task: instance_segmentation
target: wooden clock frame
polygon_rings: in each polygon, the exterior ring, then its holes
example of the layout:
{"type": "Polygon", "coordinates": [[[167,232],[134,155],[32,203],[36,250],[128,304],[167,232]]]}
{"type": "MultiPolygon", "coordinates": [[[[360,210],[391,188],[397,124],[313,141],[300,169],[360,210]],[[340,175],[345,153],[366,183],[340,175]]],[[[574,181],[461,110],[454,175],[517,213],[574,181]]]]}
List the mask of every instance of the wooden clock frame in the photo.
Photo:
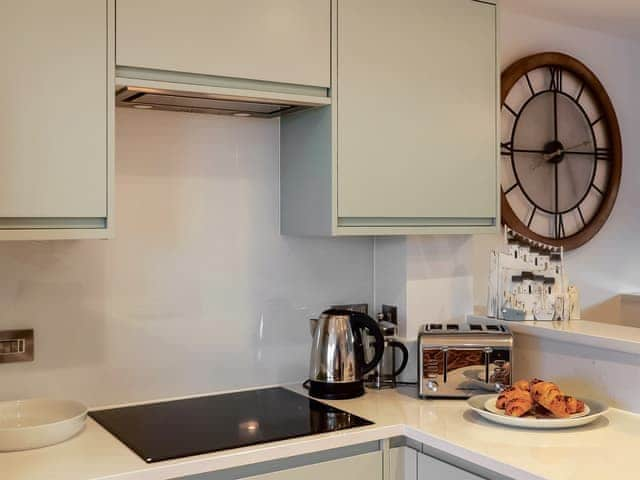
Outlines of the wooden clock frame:
{"type": "Polygon", "coordinates": [[[516,83],[530,71],[541,68],[560,69],[571,73],[582,82],[581,90],[587,88],[602,115],[609,142],[609,155],[611,166],[606,189],[603,193],[603,198],[596,213],[582,229],[572,235],[557,239],[547,238],[529,229],[515,213],[507,201],[504,190],[501,184],[501,200],[502,222],[517,232],[531,239],[556,246],[562,246],[567,250],[578,248],[587,242],[597,234],[606,222],[614,206],[620,186],[622,169],[622,140],[617,116],[610,98],[603,85],[592,71],[580,61],[563,53],[547,52],[528,56],[517,61],[502,72],[501,83],[501,106],[505,109],[505,101],[509,93],[516,83]]]}

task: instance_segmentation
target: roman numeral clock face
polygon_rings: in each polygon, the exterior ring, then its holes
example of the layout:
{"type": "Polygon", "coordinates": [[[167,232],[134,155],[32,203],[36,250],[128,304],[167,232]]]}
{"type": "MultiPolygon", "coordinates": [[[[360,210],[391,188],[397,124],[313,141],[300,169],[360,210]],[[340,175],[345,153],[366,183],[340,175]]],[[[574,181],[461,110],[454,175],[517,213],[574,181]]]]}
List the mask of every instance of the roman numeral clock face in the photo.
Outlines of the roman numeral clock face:
{"type": "Polygon", "coordinates": [[[622,167],[622,152],[620,132],[614,108],[603,86],[591,71],[576,59],[560,53],[544,53],[522,59],[508,68],[502,75],[501,150],[501,175],[503,222],[525,236],[554,245],[563,245],[566,249],[576,248],[589,240],[601,229],[613,208],[619,187],[622,167]]]}

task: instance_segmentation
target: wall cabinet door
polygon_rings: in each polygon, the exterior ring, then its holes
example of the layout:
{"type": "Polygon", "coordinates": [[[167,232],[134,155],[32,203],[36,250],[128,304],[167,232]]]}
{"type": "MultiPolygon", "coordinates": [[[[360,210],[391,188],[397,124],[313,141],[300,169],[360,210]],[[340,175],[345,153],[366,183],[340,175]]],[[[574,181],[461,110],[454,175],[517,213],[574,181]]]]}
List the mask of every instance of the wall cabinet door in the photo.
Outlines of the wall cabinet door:
{"type": "Polygon", "coordinates": [[[294,235],[392,235],[494,233],[498,231],[499,207],[498,160],[498,98],[499,74],[496,56],[496,5],[490,0],[333,0],[332,104],[322,109],[291,113],[281,117],[281,232],[294,235]]]}
{"type": "MultiPolygon", "coordinates": [[[[55,234],[49,237],[43,231],[49,228],[64,230],[83,227],[105,230],[108,206],[108,178],[110,138],[110,114],[113,108],[110,104],[108,53],[109,45],[108,18],[109,0],[3,0],[0,4],[0,55],[4,73],[0,77],[0,214],[0,227],[10,233],[0,233],[1,238],[39,238],[26,233],[10,236],[17,230],[41,229],[41,238],[55,238],[55,234]]],[[[74,237],[60,232],[62,238],[74,237]]]]}
{"type": "Polygon", "coordinates": [[[485,480],[481,477],[454,466],[436,459],[430,456],[418,452],[417,473],[417,480],[485,480]]]}
{"type": "Polygon", "coordinates": [[[471,0],[338,0],[337,87],[337,212],[339,226],[459,226],[485,226],[494,224],[498,214],[497,151],[497,125],[496,6],[488,3],[471,0]]]}
{"type": "Polygon", "coordinates": [[[116,26],[117,46],[117,65],[161,70],[324,87],[330,86],[330,21],[331,11],[329,0],[117,0],[116,26]]]}

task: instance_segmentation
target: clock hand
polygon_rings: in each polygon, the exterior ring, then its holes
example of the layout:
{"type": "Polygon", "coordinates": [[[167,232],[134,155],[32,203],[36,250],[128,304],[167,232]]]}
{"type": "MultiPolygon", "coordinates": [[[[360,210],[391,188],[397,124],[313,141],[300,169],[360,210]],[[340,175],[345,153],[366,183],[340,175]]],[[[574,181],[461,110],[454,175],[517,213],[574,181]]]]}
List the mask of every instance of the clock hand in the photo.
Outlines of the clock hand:
{"type": "Polygon", "coordinates": [[[577,148],[578,148],[589,145],[592,142],[588,141],[585,141],[577,145],[567,148],[559,149],[554,152],[548,154],[544,154],[542,159],[547,161],[563,153],[571,153],[571,151],[577,148]]]}
{"type": "Polygon", "coordinates": [[[588,145],[592,142],[588,141],[585,141],[581,143],[567,148],[559,149],[553,152],[547,154],[543,154],[543,158],[530,168],[534,171],[546,162],[547,162],[553,158],[564,153],[571,153],[575,149],[588,145]]]}

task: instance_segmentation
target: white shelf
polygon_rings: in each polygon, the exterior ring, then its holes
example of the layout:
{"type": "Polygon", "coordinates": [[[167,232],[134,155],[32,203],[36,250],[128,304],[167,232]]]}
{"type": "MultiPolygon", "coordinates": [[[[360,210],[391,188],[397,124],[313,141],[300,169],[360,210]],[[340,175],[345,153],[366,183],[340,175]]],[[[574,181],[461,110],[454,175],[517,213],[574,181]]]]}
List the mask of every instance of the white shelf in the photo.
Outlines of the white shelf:
{"type": "MultiPolygon", "coordinates": [[[[634,354],[640,354],[640,328],[616,325],[582,320],[571,320],[563,323],[559,322],[527,321],[500,321],[510,328],[512,332],[570,343],[585,345],[590,347],[634,354]]],[[[469,320],[479,321],[486,320],[496,321],[485,317],[470,316],[469,320]]]]}

